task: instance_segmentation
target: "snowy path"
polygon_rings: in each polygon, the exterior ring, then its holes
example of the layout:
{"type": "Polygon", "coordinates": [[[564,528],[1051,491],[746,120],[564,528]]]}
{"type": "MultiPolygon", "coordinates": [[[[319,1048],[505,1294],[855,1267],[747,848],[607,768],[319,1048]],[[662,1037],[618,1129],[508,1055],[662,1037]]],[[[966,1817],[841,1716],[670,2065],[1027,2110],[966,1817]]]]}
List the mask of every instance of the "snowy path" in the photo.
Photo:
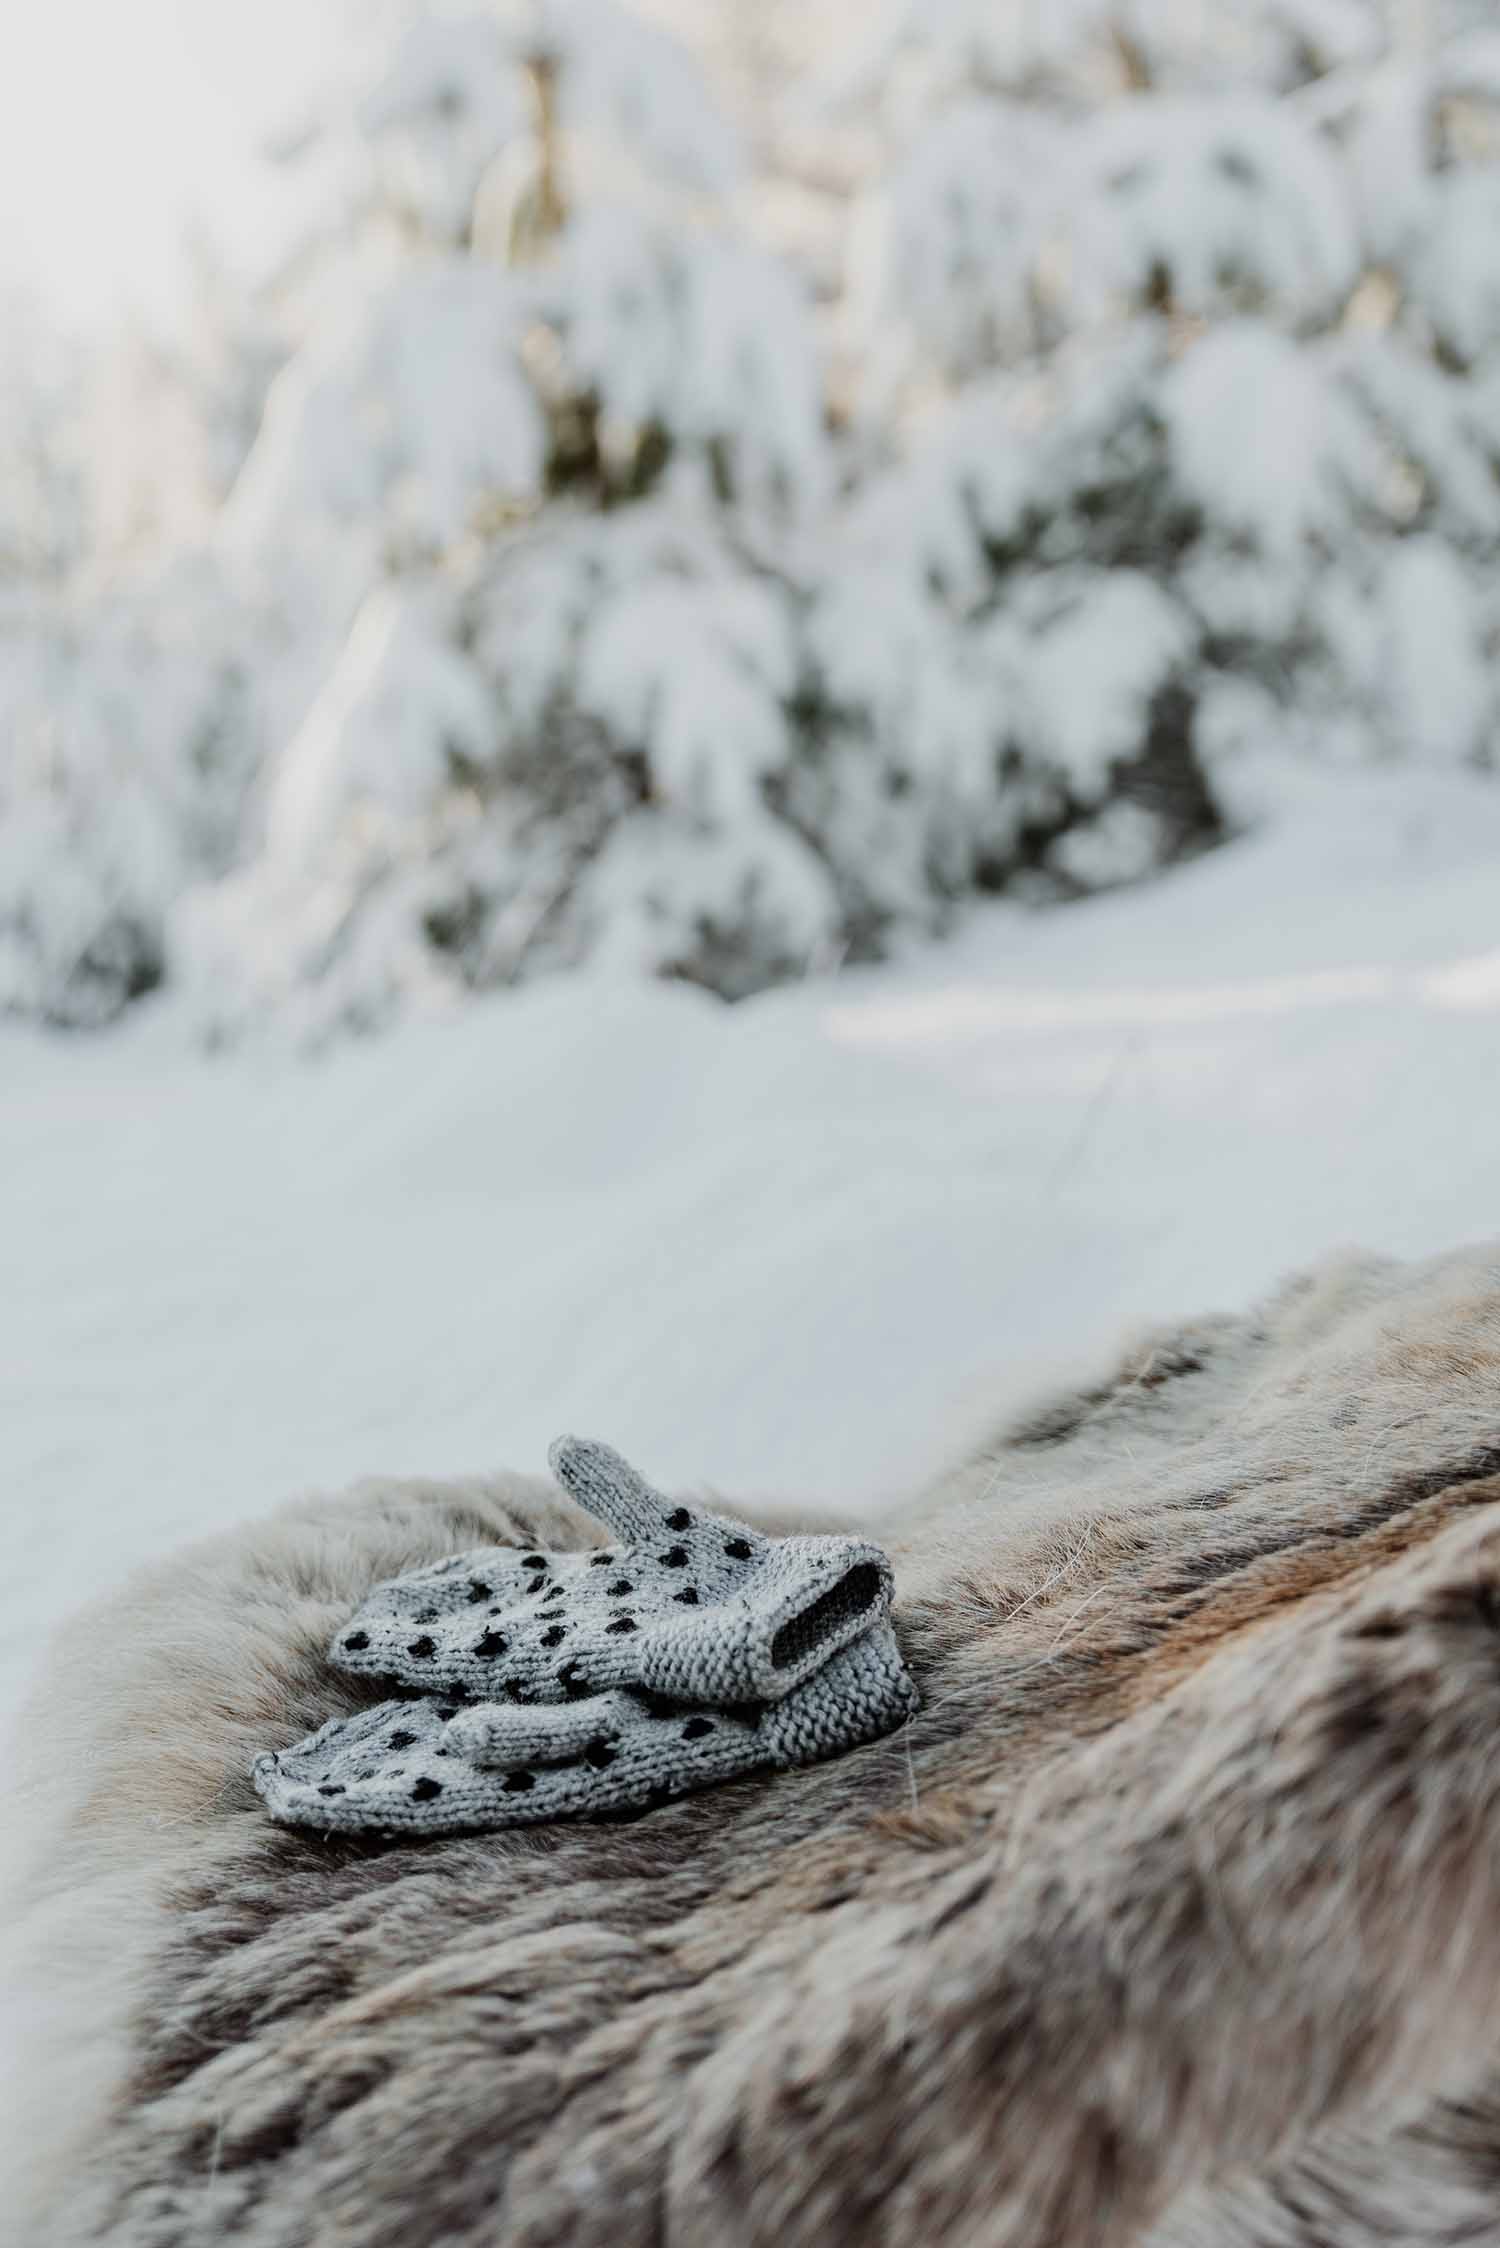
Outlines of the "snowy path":
{"type": "Polygon", "coordinates": [[[1500,790],[1410,776],[1305,787],[1295,818],[1149,889],[1038,916],[991,909],[957,943],[910,966],[801,987],[728,1012],[688,991],[574,983],[500,999],[308,1067],[261,1055],[205,1065],[166,1016],[99,1043],[0,1037],[0,1205],[8,1283],[0,1295],[0,1470],[12,1562],[0,1598],[0,1669],[7,1687],[67,1607],[178,1540],[366,1471],[535,1467],[560,1428],[607,1434],[657,1476],[742,1492],[792,1489],[847,1503],[893,1490],[993,1404],[1107,1347],[1127,1321],[1232,1303],[1320,1249],[1349,1241],[1417,1253],[1500,1228],[1500,790]]]}

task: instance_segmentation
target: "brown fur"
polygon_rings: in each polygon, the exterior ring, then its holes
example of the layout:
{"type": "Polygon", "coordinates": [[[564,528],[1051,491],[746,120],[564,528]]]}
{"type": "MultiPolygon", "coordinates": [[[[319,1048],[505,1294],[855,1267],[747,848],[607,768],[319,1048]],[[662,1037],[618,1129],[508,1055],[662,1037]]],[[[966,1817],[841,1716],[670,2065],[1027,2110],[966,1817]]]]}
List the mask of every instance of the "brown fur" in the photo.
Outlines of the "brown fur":
{"type": "Polygon", "coordinates": [[[488,1537],[562,1545],[590,1535],[562,1499],[517,1477],[468,1486],[379,1485],[299,1507],[181,1559],[65,1632],[29,1728],[36,1753],[12,1908],[14,2007],[36,2034],[8,2101],[27,2248],[204,2248],[227,2239],[261,2248],[814,2248],[1126,2248],[1372,2248],[1500,2239],[1500,2031],[1500,1252],[1490,1248],[1408,1269],[1355,1258],[1302,1279],[1253,1317],[1200,1322],[1134,1350],[1119,1371],[980,1446],[884,1533],[898,1564],[898,1626],[926,1699],[911,1731],[823,1768],[744,1783],[626,1823],[411,1844],[323,1840],[270,1827],[245,1779],[249,1759],[357,1698],[321,1657],[330,1629],[377,1577],[488,1537]]]}

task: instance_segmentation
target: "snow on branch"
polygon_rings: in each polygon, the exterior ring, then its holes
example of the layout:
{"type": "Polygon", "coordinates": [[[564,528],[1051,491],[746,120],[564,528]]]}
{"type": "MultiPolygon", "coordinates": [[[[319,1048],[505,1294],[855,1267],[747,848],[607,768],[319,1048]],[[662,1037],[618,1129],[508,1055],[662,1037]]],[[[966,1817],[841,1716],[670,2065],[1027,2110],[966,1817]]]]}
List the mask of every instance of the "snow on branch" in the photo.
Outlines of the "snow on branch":
{"type": "Polygon", "coordinates": [[[310,1040],[584,964],[690,979],[731,997],[945,930],[978,897],[1067,898],[1212,846],[1250,771],[1326,758],[1350,776],[1395,758],[1494,765],[1500,715],[1500,48],[1481,11],[1437,0],[1403,25],[1374,0],[893,1],[876,10],[630,8],[620,0],[390,0],[281,148],[306,210],[286,266],[257,293],[210,292],[193,344],[133,384],[184,457],[228,464],[196,479],[192,507],[121,508],[91,464],[153,450],[99,439],[75,383],[56,413],[0,368],[0,1005],[52,1021],[99,1022],[165,982],[220,1036],[273,1021],[310,1040]]]}

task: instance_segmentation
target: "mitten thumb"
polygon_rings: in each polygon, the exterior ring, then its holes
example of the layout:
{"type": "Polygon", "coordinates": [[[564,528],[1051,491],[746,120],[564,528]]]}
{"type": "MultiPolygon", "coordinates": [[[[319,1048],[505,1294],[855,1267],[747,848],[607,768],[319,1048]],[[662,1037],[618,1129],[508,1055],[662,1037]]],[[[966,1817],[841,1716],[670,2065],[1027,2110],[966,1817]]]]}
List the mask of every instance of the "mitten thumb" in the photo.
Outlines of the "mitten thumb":
{"type": "Polygon", "coordinates": [[[647,1545],[660,1538],[674,1508],[620,1454],[598,1440],[565,1436],[552,1443],[548,1457],[553,1474],[573,1499],[628,1543],[647,1545]]]}
{"type": "Polygon", "coordinates": [[[480,1703],[464,1709],[452,1721],[448,1734],[456,1751],[478,1766],[501,1767],[556,1763],[585,1754],[597,1742],[610,1743],[618,1739],[638,1709],[627,1694],[610,1691],[565,1702],[546,1704],[480,1703]]]}

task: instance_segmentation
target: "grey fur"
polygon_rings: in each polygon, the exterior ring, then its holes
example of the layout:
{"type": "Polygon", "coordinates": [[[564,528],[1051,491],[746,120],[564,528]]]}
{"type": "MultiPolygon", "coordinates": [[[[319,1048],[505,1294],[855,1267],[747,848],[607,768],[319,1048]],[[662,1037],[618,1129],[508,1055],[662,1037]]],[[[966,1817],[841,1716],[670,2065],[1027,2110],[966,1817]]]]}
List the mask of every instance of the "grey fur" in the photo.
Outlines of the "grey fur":
{"type": "Polygon", "coordinates": [[[27,2248],[659,2248],[1433,2248],[1500,2239],[1500,1261],[1493,1246],[1407,1268],[1356,1258],[1305,1277],[1248,1317],[1200,1321],[1147,1341],[1115,1371],[983,1443],[885,1532],[896,1570],[896,1624],[924,1702],[912,1725],[833,1764],[748,1778],[619,1827],[564,1826],[416,1843],[317,1838],[269,1825],[243,1776],[252,1751],[283,1746],[362,1691],[327,1668],[326,1639],[370,1584],[484,1542],[586,1548],[590,1525],[542,1485],[381,1486],[301,1507],[181,1558],[67,1631],[22,1738],[35,1763],[17,1804],[31,1857],[3,1916],[14,1954],[7,2013],[33,2030],[0,2109],[11,2142],[6,2213],[27,2248]]]}

